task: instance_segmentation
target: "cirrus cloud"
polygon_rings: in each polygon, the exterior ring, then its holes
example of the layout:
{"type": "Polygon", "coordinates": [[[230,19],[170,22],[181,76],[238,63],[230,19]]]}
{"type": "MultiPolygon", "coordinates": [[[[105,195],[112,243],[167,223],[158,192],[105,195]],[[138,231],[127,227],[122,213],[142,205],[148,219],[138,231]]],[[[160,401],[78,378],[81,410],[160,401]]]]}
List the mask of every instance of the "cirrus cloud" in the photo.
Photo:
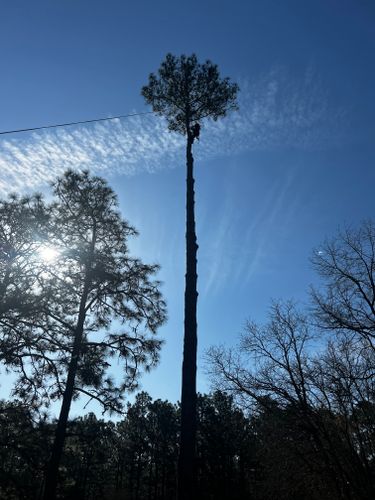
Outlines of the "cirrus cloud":
{"type": "MultiPolygon", "coordinates": [[[[183,163],[184,138],[169,132],[163,119],[155,115],[143,115],[94,124],[50,130],[0,140],[0,193],[5,194],[11,191],[23,192],[32,189],[38,189],[55,178],[68,168],[89,169],[94,172],[106,175],[120,174],[131,175],[144,171],[154,172],[162,168],[171,168],[183,163]]],[[[322,148],[342,140],[345,129],[345,112],[341,109],[332,108],[328,94],[310,68],[302,78],[291,77],[286,70],[276,69],[256,80],[246,79],[240,82],[239,111],[231,114],[224,120],[204,124],[201,142],[196,149],[196,158],[202,160],[231,155],[253,150],[263,150],[284,147],[309,149],[322,148]]]]}

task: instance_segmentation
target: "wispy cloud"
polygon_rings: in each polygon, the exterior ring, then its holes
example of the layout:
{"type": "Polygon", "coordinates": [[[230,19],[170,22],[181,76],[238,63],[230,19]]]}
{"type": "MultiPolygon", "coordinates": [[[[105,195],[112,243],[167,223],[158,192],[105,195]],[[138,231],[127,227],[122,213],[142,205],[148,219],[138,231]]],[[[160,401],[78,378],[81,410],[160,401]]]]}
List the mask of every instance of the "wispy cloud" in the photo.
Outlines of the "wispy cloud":
{"type": "Polygon", "coordinates": [[[95,172],[106,174],[120,173],[130,175],[143,171],[152,171],[172,165],[177,151],[183,146],[183,139],[173,134],[169,134],[163,122],[155,117],[133,117],[127,120],[116,120],[92,126],[38,133],[26,138],[15,138],[0,141],[0,191],[19,190],[38,187],[53,179],[68,168],[88,168],[95,172]]]}
{"type": "MultiPolygon", "coordinates": [[[[96,173],[130,175],[144,171],[154,172],[162,168],[168,168],[183,164],[183,153],[184,141],[182,137],[168,132],[163,120],[156,116],[147,115],[120,120],[115,120],[99,124],[16,136],[0,140],[0,193],[36,189],[44,185],[68,168],[89,168],[96,173]]],[[[219,122],[208,122],[203,129],[201,142],[196,149],[196,158],[203,159],[231,155],[250,150],[284,147],[309,148],[324,147],[337,139],[342,131],[343,111],[330,108],[328,96],[311,70],[307,71],[302,79],[292,78],[286,71],[274,70],[269,74],[255,80],[245,80],[241,81],[240,110],[219,122]]]]}
{"type": "Polygon", "coordinates": [[[203,134],[202,145],[204,145],[202,156],[231,155],[236,152],[242,152],[252,150],[263,150],[289,147],[299,149],[318,149],[327,147],[342,141],[346,131],[347,115],[347,110],[333,106],[328,92],[315,74],[313,68],[309,68],[302,78],[292,77],[286,70],[275,69],[268,74],[255,80],[246,79],[240,82],[241,91],[239,101],[240,111],[232,114],[227,119],[217,122],[210,122],[207,128],[207,135],[203,134]]]}
{"type": "Polygon", "coordinates": [[[295,172],[289,169],[287,175],[279,177],[270,187],[268,193],[249,222],[247,214],[239,214],[234,202],[236,195],[230,184],[218,214],[218,223],[214,230],[205,235],[204,247],[205,251],[204,267],[206,274],[203,280],[205,286],[202,291],[204,296],[214,295],[230,283],[231,287],[246,286],[258,271],[268,269],[270,265],[268,261],[273,254],[275,247],[275,239],[285,237],[289,228],[289,220],[295,209],[296,193],[294,188],[295,172]]]}

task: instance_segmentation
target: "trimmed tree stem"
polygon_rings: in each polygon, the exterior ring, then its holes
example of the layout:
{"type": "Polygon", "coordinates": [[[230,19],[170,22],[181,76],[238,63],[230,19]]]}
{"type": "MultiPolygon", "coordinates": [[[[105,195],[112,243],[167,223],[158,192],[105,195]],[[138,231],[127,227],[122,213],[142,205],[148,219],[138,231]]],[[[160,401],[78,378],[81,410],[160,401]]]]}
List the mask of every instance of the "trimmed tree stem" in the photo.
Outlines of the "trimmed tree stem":
{"type": "Polygon", "coordinates": [[[197,321],[196,317],[197,307],[197,251],[198,247],[195,228],[193,160],[192,149],[193,139],[188,131],[186,154],[187,173],[186,184],[186,260],[185,293],[184,341],[183,356],[182,379],[181,408],[181,426],[180,449],[178,468],[178,500],[193,500],[196,482],[195,459],[196,437],[196,382],[197,332],[197,321]]]}

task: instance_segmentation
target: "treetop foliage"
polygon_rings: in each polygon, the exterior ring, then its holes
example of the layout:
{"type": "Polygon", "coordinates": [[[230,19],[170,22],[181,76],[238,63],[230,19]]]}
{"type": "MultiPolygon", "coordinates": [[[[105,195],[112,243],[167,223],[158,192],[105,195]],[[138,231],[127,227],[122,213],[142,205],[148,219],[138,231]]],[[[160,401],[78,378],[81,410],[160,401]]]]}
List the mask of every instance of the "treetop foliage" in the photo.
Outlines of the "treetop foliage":
{"type": "Polygon", "coordinates": [[[239,88],[236,83],[231,83],[229,78],[221,79],[219,73],[217,65],[208,60],[204,64],[199,63],[196,55],[176,57],[171,54],[167,54],[158,71],[157,75],[150,73],[148,85],[142,88],[142,93],[147,103],[152,105],[154,112],[166,117],[169,129],[185,135],[189,135],[191,124],[198,122],[205,118],[211,118],[215,120],[226,115],[228,111],[238,109],[236,99],[239,88]]]}
{"type": "Polygon", "coordinates": [[[0,294],[0,318],[9,315],[25,314],[27,309],[31,315],[33,308],[33,296],[32,292],[37,275],[35,268],[37,264],[35,257],[35,250],[45,236],[45,230],[49,217],[48,212],[42,199],[39,195],[21,198],[12,194],[7,200],[0,200],[0,294]]]}

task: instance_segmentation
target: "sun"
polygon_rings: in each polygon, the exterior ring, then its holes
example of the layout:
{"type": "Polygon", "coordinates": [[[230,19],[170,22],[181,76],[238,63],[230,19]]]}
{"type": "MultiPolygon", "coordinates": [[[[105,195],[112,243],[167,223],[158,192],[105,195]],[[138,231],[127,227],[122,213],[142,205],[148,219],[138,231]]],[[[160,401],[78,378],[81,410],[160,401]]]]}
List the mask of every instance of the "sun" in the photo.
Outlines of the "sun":
{"type": "Polygon", "coordinates": [[[57,249],[50,246],[45,245],[41,247],[40,247],[38,251],[40,258],[44,261],[48,263],[51,263],[55,261],[59,253],[57,249]]]}

